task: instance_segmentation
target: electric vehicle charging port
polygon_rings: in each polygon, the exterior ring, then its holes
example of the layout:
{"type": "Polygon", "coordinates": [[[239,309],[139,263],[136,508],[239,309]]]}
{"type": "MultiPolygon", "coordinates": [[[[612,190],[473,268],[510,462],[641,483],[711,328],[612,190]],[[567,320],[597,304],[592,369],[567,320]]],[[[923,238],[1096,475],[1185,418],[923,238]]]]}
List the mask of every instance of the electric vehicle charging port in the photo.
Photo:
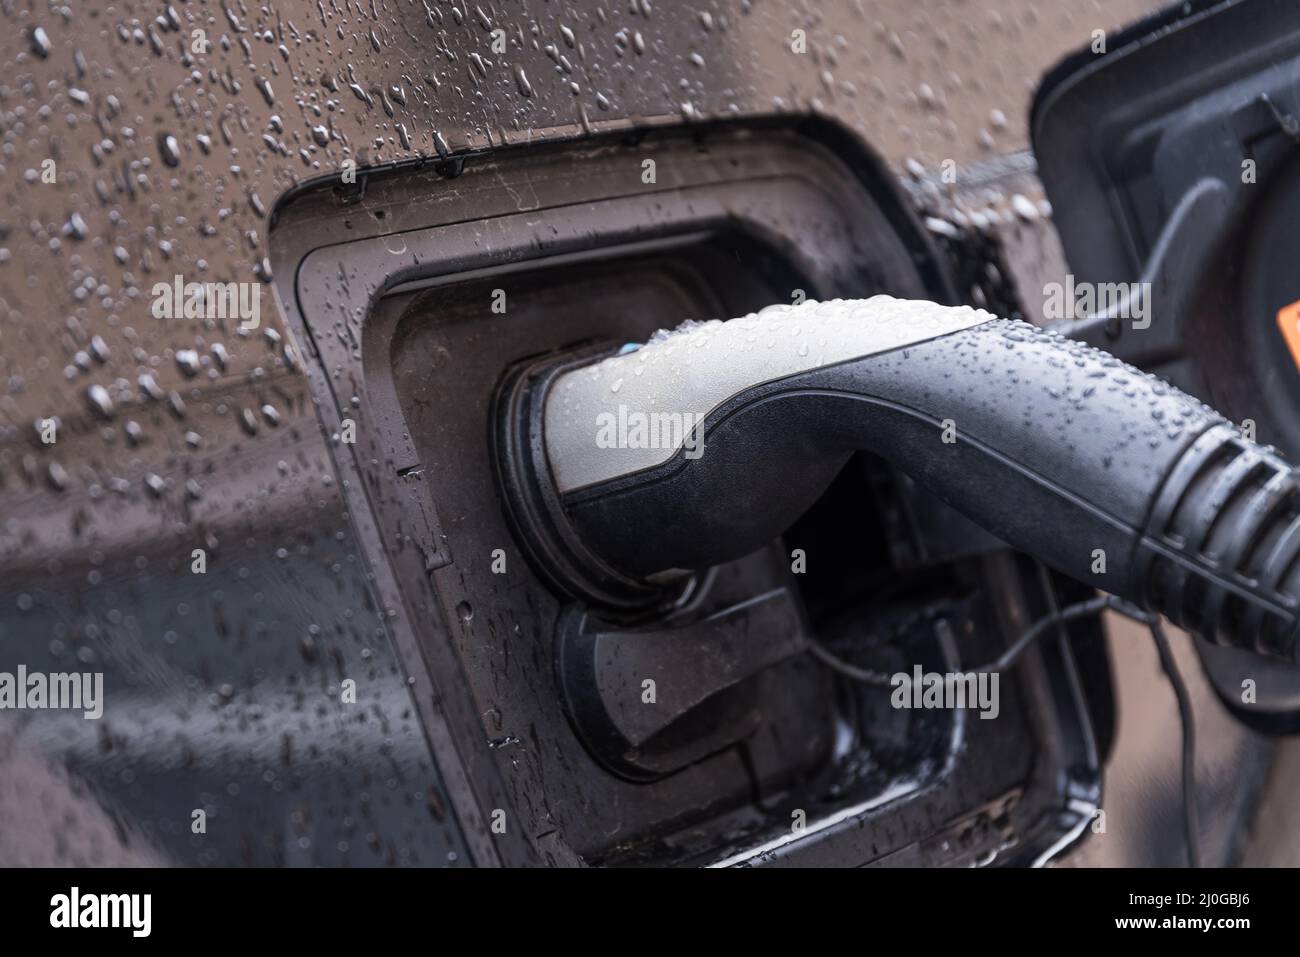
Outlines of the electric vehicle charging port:
{"type": "Polygon", "coordinates": [[[966,848],[972,859],[1032,859],[1078,831],[1089,794],[1097,794],[1096,754],[1077,744],[1089,716],[1072,689],[1073,652],[1054,650],[1009,685],[996,723],[946,711],[895,709],[880,689],[853,686],[804,653],[810,639],[876,667],[946,670],[954,663],[936,621],[973,649],[995,647],[1036,613],[1032,575],[1020,608],[991,604],[990,565],[965,543],[865,529],[862,554],[834,559],[813,526],[845,521],[844,500],[855,498],[864,521],[906,528],[932,513],[927,499],[900,493],[889,472],[857,458],[783,542],[716,569],[669,612],[637,621],[560,587],[526,555],[499,490],[490,438],[503,377],[518,362],[598,342],[637,342],[684,319],[736,316],[794,296],[950,298],[944,268],[883,167],[832,126],[775,122],[656,130],[464,157],[453,187],[433,168],[371,173],[364,195],[343,207],[329,188],[308,186],[277,206],[271,248],[277,291],[301,339],[325,429],[335,435],[350,420],[358,442],[334,444],[332,453],[405,669],[420,689],[425,728],[444,762],[464,762],[475,785],[474,814],[505,807],[515,825],[492,842],[505,863],[549,858],[598,864],[760,862],[860,864],[909,853],[976,808],[1019,794],[997,844],[966,848]],[[937,603],[931,585],[960,582],[975,599],[969,607],[937,603]],[[642,158],[656,157],[657,184],[641,182],[642,158]],[[809,553],[806,573],[791,568],[795,547],[809,553]],[[1047,704],[1031,711],[1016,703],[1026,693],[1047,704]],[[874,481],[894,490],[882,497],[866,491],[874,481]],[[647,679],[655,682],[654,704],[643,700],[647,679]]]}

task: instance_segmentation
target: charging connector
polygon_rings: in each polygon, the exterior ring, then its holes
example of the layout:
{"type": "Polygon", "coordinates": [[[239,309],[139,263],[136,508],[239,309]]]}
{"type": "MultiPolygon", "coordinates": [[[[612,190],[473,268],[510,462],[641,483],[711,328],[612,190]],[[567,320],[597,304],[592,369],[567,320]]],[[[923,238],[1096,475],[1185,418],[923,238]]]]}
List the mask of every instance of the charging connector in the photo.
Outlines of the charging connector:
{"type": "Polygon", "coordinates": [[[498,465],[513,517],[535,559],[565,588],[624,609],[663,599],[665,584],[755,550],[784,531],[821,493],[855,451],[872,450],[1008,544],[1073,577],[1221,643],[1295,661],[1300,619],[1300,489],[1294,469],[1273,451],[1255,445],[1203,403],[1103,352],[1030,325],[975,310],[881,297],[776,307],[730,322],[696,323],[634,350],[549,358],[516,375],[498,414],[498,465]]]}

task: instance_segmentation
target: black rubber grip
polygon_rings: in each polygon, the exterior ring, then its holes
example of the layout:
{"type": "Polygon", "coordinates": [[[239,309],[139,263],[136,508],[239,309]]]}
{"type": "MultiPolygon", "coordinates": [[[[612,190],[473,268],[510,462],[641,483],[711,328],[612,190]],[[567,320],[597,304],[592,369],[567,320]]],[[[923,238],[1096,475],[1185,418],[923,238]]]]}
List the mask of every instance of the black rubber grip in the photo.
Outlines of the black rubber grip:
{"type": "Polygon", "coordinates": [[[1173,623],[1213,640],[1295,660],[1297,648],[1297,598],[1300,594],[1300,486],[1295,470],[1277,454],[1248,442],[1228,426],[1218,425],[1204,432],[1177,462],[1157,496],[1146,531],[1142,559],[1135,569],[1136,585],[1143,589],[1142,604],[1167,616],[1173,623]]]}
{"type": "Polygon", "coordinates": [[[704,455],[690,460],[680,453],[660,466],[565,495],[562,506],[578,535],[602,560],[629,576],[645,580],[672,569],[697,569],[744,555],[776,537],[812,504],[855,450],[874,451],[1015,548],[1216,641],[1294,660],[1300,592],[1300,506],[1294,472],[1278,455],[1242,438],[1223,418],[1197,400],[1099,350],[1019,322],[997,320],[914,345],[756,385],[727,400],[704,420],[704,455]]]}

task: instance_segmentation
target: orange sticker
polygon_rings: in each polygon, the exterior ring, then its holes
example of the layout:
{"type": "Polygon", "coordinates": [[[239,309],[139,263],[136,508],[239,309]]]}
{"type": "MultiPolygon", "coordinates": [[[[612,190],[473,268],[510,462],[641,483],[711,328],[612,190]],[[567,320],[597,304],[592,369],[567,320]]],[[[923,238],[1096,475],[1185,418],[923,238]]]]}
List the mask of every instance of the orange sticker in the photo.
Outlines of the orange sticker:
{"type": "Polygon", "coordinates": [[[1300,299],[1280,309],[1277,314],[1277,322],[1295,364],[1300,370],[1300,299]]]}

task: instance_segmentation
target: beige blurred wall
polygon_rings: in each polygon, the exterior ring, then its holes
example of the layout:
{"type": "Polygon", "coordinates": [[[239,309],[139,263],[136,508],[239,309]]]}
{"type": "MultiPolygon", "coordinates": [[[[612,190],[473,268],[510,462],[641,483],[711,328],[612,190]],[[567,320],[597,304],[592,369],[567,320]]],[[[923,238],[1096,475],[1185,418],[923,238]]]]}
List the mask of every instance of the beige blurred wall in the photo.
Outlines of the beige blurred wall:
{"type": "Polygon", "coordinates": [[[823,25],[841,33],[828,52],[835,62],[825,64],[829,98],[846,92],[835,88],[837,75],[870,76],[867,90],[855,89],[855,94],[875,101],[871,134],[877,148],[899,169],[910,158],[931,169],[949,158],[962,165],[1028,147],[1027,114],[1035,86],[1043,72],[1068,53],[1091,43],[1095,29],[1110,33],[1161,6],[1145,0],[885,0],[859,0],[861,24],[823,25]]]}

